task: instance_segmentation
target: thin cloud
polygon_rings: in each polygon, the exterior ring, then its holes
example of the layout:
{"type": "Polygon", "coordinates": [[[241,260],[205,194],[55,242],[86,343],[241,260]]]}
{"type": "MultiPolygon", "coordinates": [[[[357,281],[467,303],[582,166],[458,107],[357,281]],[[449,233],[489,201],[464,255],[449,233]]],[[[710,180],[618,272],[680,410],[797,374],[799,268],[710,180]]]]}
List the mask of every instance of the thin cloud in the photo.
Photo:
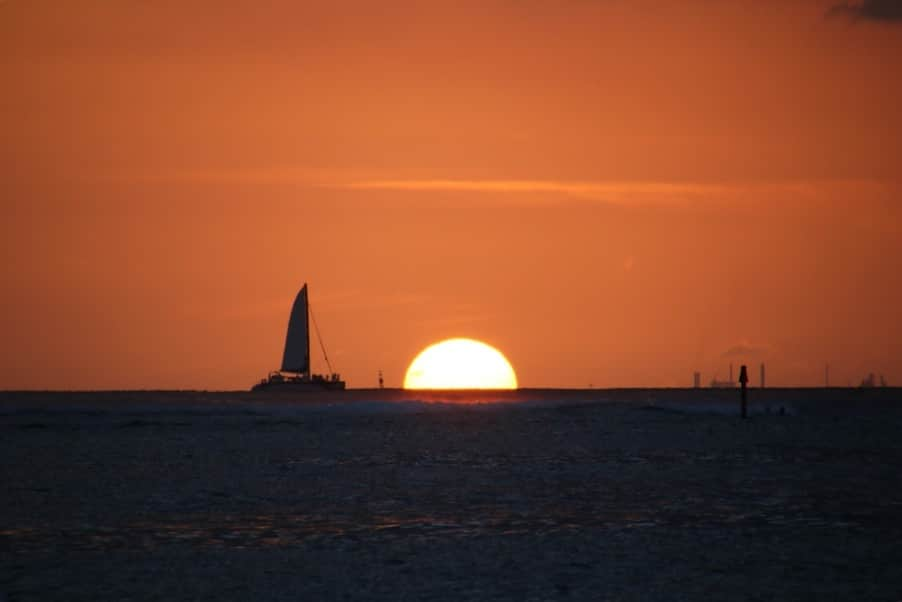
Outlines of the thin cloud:
{"type": "Polygon", "coordinates": [[[895,187],[880,181],[854,180],[714,183],[625,181],[500,180],[437,179],[362,179],[337,186],[342,189],[363,191],[454,192],[478,194],[494,194],[496,199],[504,198],[517,203],[550,203],[571,200],[626,206],[651,206],[684,208],[746,204],[758,204],[764,199],[779,199],[781,203],[818,203],[830,198],[881,198],[897,194],[895,187]]]}
{"type": "MultiPolygon", "coordinates": [[[[763,202],[776,203],[786,208],[797,207],[825,206],[848,199],[869,199],[886,207],[897,206],[902,182],[870,179],[846,180],[727,181],[714,183],[659,181],[578,180],[426,178],[387,176],[384,170],[329,167],[287,166],[264,168],[222,168],[113,170],[79,176],[87,179],[105,181],[197,183],[226,183],[238,185],[294,185],[318,189],[366,192],[390,191],[420,193],[418,199],[428,202],[431,192],[454,192],[470,195],[481,203],[486,200],[482,195],[488,195],[494,203],[525,205],[545,205],[566,202],[581,202],[634,207],[665,207],[678,208],[758,206],[763,202]]],[[[869,225],[899,230],[898,220],[882,219],[869,225]]]]}
{"type": "Polygon", "coordinates": [[[827,14],[832,17],[843,17],[855,20],[876,21],[902,24],[902,0],[861,0],[857,2],[843,2],[833,5],[829,10],[827,14]]]}
{"type": "Polygon", "coordinates": [[[370,180],[351,183],[345,187],[354,190],[384,190],[426,192],[434,191],[458,192],[528,194],[551,194],[616,204],[656,204],[679,205],[725,196],[730,190],[724,186],[696,184],[641,182],[595,182],[536,180],[471,180],[431,179],[427,180],[370,180]]]}

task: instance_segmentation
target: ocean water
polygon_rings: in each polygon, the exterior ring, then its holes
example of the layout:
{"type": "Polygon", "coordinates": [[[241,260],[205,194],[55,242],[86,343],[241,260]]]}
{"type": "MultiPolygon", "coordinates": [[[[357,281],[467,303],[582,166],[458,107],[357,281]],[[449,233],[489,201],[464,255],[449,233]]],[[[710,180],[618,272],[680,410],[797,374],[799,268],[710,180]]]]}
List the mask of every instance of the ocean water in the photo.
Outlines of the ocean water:
{"type": "Polygon", "coordinates": [[[179,599],[543,600],[816,599],[896,600],[902,597],[902,400],[899,390],[788,390],[749,391],[751,419],[738,418],[738,391],[682,390],[586,390],[446,393],[362,390],[316,395],[264,395],[212,392],[0,393],[0,484],[0,600],[179,599]]]}

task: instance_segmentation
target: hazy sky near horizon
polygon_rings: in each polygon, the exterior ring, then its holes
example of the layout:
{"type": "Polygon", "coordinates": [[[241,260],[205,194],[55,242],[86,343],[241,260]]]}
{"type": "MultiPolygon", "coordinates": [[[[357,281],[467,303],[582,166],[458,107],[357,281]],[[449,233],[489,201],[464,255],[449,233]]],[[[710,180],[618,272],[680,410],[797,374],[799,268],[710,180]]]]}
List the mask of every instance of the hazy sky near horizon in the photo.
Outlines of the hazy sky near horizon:
{"type": "Polygon", "coordinates": [[[374,386],[380,368],[388,386],[400,386],[407,365],[425,345],[452,336],[476,337],[500,348],[514,365],[521,386],[688,386],[696,369],[705,379],[726,377],[729,363],[767,364],[770,385],[821,385],[827,361],[834,384],[857,384],[869,371],[902,381],[902,1],[529,0],[254,2],[1,0],[0,5],[0,174],[3,184],[0,388],[246,388],[279,364],[290,303],[305,280],[332,359],[352,387],[374,386]]]}

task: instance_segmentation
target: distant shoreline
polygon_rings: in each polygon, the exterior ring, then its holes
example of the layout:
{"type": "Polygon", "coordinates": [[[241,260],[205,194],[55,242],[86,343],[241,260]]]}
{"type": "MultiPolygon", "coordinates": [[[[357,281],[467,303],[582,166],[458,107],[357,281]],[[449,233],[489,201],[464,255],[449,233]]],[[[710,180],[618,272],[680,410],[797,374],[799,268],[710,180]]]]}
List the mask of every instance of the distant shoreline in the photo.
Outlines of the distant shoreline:
{"type": "MultiPolygon", "coordinates": [[[[425,404],[468,405],[568,406],[591,404],[615,404],[691,413],[704,412],[732,414],[739,409],[740,389],[700,388],[616,388],[605,389],[527,388],[513,390],[408,390],[396,388],[370,388],[337,391],[293,392],[289,391],[271,392],[187,390],[19,391],[0,391],[0,412],[41,409],[101,408],[110,410],[132,407],[224,406],[239,407],[255,407],[259,405],[292,406],[359,406],[421,403],[425,404]]],[[[877,411],[902,405],[902,387],[854,388],[774,387],[765,389],[753,388],[748,389],[748,407],[751,414],[777,413],[789,415],[830,412],[845,414],[864,410],[877,411]]]]}
{"type": "MultiPolygon", "coordinates": [[[[586,387],[581,388],[561,387],[526,387],[510,390],[488,389],[406,389],[398,387],[349,387],[345,390],[329,392],[340,394],[363,392],[397,392],[418,393],[422,392],[461,393],[496,393],[537,392],[542,393],[563,392],[567,393],[666,391],[687,392],[739,392],[739,386],[731,388],[727,387],[586,387]]],[[[95,393],[106,394],[117,393],[210,394],[250,394],[250,390],[242,389],[0,389],[0,395],[15,394],[88,394],[95,393]]],[[[902,386],[871,387],[849,386],[771,386],[763,388],[750,386],[748,391],[807,391],[841,392],[856,391],[863,392],[886,391],[902,392],[902,386]]],[[[320,391],[283,393],[266,391],[265,395],[301,395],[310,394],[319,395],[320,391]]]]}

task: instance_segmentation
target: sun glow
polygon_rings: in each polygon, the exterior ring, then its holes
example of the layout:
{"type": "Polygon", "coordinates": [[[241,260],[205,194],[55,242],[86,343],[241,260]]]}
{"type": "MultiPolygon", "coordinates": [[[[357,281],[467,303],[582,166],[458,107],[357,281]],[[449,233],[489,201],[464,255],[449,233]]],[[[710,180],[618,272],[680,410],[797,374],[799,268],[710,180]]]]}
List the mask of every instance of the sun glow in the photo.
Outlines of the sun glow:
{"type": "Polygon", "coordinates": [[[404,384],[404,389],[516,389],[518,385],[516,375],[510,363],[500,351],[480,341],[463,338],[453,338],[434,344],[421,351],[411,363],[406,373],[404,384]]]}

